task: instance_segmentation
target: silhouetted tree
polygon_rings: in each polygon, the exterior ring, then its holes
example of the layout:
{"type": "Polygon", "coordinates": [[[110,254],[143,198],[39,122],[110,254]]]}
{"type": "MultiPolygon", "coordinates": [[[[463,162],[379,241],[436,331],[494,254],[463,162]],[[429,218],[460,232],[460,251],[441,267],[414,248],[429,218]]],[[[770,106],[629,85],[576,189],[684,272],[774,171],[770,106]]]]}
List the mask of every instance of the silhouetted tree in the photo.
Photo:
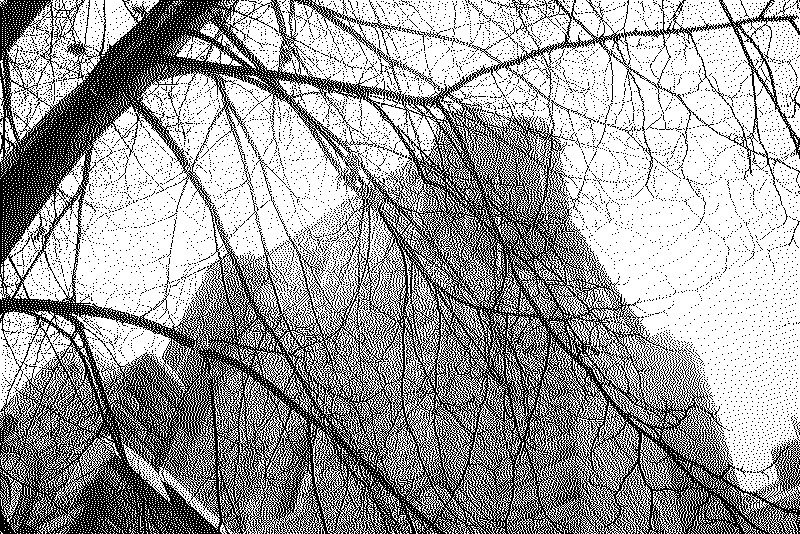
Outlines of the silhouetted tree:
{"type": "MultiPolygon", "coordinates": [[[[637,188],[663,194],[662,182],[673,184],[677,200],[694,206],[708,185],[682,173],[686,158],[718,158],[729,149],[745,154],[747,176],[768,175],[784,210],[783,228],[800,220],[792,211],[800,145],[794,122],[797,6],[770,2],[754,7],[581,3],[452,3],[452,13],[435,20],[443,5],[328,5],[309,0],[264,2],[161,0],[151,7],[125,2],[113,20],[131,28],[110,42],[112,13],[85,2],[8,2],[2,4],[2,254],[4,359],[14,367],[2,436],[2,488],[12,505],[0,507],[0,529],[61,532],[88,506],[76,498],[110,457],[128,474],[144,462],[175,477],[164,485],[165,498],[199,525],[181,484],[228,529],[243,532],[418,532],[768,532],[774,525],[754,524],[746,510],[756,495],[739,487],[703,377],[688,375],[699,365],[692,349],[666,335],[651,337],[604,271],[575,222],[585,205],[602,206],[637,188]],[[293,207],[336,182],[344,198],[321,222],[301,230],[293,207]],[[142,356],[122,367],[128,335],[143,331],[170,339],[163,356],[142,356]],[[115,239],[124,239],[142,277],[133,283],[110,253],[115,239]],[[86,284],[90,270],[102,270],[114,293],[86,284]],[[746,88],[725,78],[732,64],[747,74],[746,88]],[[257,256],[236,254],[247,231],[257,256]],[[158,282],[142,281],[153,264],[159,265],[158,282]],[[196,295],[179,322],[186,293],[196,295]],[[198,289],[194,280],[212,264],[198,289]]],[[[790,521],[798,512],[770,502],[775,517],[790,521]]],[[[134,342],[137,357],[151,348],[134,342]]]]}

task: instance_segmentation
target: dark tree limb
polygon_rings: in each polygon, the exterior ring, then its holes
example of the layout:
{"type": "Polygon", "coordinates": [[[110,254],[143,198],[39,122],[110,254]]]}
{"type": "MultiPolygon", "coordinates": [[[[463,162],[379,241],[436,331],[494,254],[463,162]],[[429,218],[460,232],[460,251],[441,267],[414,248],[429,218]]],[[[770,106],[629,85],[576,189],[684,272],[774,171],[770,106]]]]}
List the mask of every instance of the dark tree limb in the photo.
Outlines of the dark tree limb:
{"type": "Polygon", "coordinates": [[[0,534],[15,534],[11,527],[4,515],[2,508],[0,506],[0,534]]]}
{"type": "Polygon", "coordinates": [[[8,0],[7,2],[0,4],[0,44],[0,57],[4,57],[20,37],[24,31],[33,21],[36,17],[49,2],[49,0],[8,0]]]}
{"type": "Polygon", "coordinates": [[[168,338],[189,349],[197,350],[204,361],[213,360],[235,369],[261,386],[289,409],[309,424],[321,431],[338,447],[344,451],[398,502],[402,510],[414,517],[433,532],[443,534],[442,529],[438,526],[403,495],[392,482],[342,437],[338,431],[328,422],[307,410],[295,400],[290,397],[277,385],[255,369],[237,359],[226,356],[208,346],[202,346],[193,338],[154,321],[125,312],[89,304],[40,299],[1,298],[0,303],[0,317],[7,312],[18,312],[32,315],[41,312],[62,316],[83,315],[114,320],[122,323],[140,327],[168,338]]]}
{"type": "Polygon", "coordinates": [[[133,29],[112,46],[82,83],[53,107],[20,141],[0,163],[0,182],[3,192],[0,202],[2,225],[0,229],[0,258],[4,261],[36,216],[64,178],[100,135],[129,108],[131,100],[138,100],[151,83],[177,73],[160,63],[159,56],[176,54],[188,40],[188,34],[199,29],[214,16],[231,7],[235,0],[162,0],[133,29]]]}

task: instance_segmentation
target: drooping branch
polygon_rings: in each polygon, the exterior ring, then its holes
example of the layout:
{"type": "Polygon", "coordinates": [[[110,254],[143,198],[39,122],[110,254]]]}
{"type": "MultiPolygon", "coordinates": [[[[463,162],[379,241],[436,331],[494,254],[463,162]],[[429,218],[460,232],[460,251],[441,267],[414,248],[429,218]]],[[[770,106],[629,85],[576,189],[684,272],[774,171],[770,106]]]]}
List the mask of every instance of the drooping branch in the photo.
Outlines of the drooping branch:
{"type": "MultiPolygon", "coordinates": [[[[309,411],[289,396],[277,385],[252,367],[236,359],[220,353],[209,346],[201,346],[195,339],[176,330],[145,318],[114,309],[88,304],[41,299],[2,298],[0,302],[0,319],[5,313],[12,312],[24,313],[29,315],[43,312],[65,317],[76,316],[89,316],[111,320],[143,328],[172,340],[191,350],[196,350],[204,360],[214,360],[237,370],[260,385],[290,410],[309,424],[321,431],[338,447],[345,452],[400,504],[403,510],[408,512],[433,532],[444,534],[441,529],[402,494],[383,474],[348,443],[333,426],[309,411]]],[[[209,339],[209,345],[215,341],[209,339]]]]}
{"type": "Polygon", "coordinates": [[[60,316],[89,316],[111,320],[145,329],[161,336],[166,337],[182,345],[190,348],[194,347],[194,340],[176,330],[149,319],[111,308],[103,307],[88,303],[81,303],[43,299],[3,298],[0,301],[0,319],[7,313],[14,312],[28,314],[34,314],[38,312],[45,312],[60,316]]]}

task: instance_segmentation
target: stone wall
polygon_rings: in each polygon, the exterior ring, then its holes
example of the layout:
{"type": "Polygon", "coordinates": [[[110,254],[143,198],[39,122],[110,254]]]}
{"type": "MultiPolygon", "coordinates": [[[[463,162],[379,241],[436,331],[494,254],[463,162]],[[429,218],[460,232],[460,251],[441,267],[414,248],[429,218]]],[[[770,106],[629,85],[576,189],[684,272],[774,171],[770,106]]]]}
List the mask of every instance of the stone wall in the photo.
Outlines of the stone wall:
{"type": "MultiPolygon", "coordinates": [[[[725,512],[705,506],[697,483],[712,484],[730,462],[695,355],[668,337],[651,338],[620,296],[570,218],[568,199],[558,165],[560,146],[546,129],[530,121],[512,123],[467,111],[455,117],[460,127],[443,126],[422,177],[413,178],[413,165],[401,171],[416,199],[379,199],[366,207],[353,198],[264,258],[238,257],[255,310],[229,257],[210,269],[178,327],[201,342],[251,365],[322,422],[324,431],[310,425],[255,383],[219,364],[207,368],[195,353],[171,343],[162,358],[179,378],[173,381],[152,357],[137,360],[122,374],[119,412],[128,443],[155,465],[164,467],[211,512],[219,510],[229,531],[253,533],[320,532],[322,514],[328,532],[373,532],[409,530],[409,514],[331,435],[340,437],[445,532],[641,532],[649,525],[662,532],[712,532],[725,512]],[[634,431],[632,424],[666,442],[686,460],[703,463],[712,473],[692,468],[682,476],[675,460],[634,431]],[[658,431],[665,401],[680,415],[661,435],[658,431]],[[214,392],[217,426],[211,425],[211,386],[214,392]],[[696,511],[712,526],[697,524],[696,511]]],[[[48,391],[42,406],[59,395],[48,391]]]]}
{"type": "MultiPolygon", "coordinates": [[[[673,461],[645,439],[639,447],[637,434],[608,406],[607,397],[640,418],[645,429],[658,433],[653,413],[667,402],[687,412],[678,428],[665,432],[667,444],[720,474],[730,461],[721,433],[709,415],[708,389],[699,375],[696,358],[669,340],[653,340],[626,306],[569,217],[568,202],[558,170],[557,144],[545,130],[524,133],[530,122],[510,125],[479,115],[458,117],[464,129],[444,127],[430,159],[413,210],[403,211],[389,199],[362,210],[358,198],[347,202],[320,222],[270,253],[255,282],[263,324],[241,337],[241,356],[317,414],[414,502],[448,532],[495,531],[505,524],[511,532],[543,531],[561,526],[583,532],[633,532],[652,521],[668,531],[691,524],[690,507],[700,507],[673,461]],[[459,152],[459,139],[465,139],[472,158],[459,152]]],[[[385,491],[319,430],[308,436],[306,424],[252,385],[230,376],[220,386],[222,425],[225,520],[249,532],[279,532],[297,523],[320,529],[316,502],[301,502],[311,463],[329,532],[380,531],[384,522],[405,520],[385,491]]],[[[209,427],[202,440],[180,456],[203,460],[191,484],[212,503],[209,427]]],[[[201,301],[214,310],[213,298],[204,293],[201,301]]]]}

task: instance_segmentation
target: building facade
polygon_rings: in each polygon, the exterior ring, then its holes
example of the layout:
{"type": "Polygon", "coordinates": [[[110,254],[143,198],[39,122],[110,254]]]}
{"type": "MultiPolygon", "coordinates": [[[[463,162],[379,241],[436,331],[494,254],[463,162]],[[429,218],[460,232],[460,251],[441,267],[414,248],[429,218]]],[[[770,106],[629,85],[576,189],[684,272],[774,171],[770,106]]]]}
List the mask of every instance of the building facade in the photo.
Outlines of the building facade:
{"type": "MultiPolygon", "coordinates": [[[[96,443],[99,423],[87,389],[72,388],[74,429],[53,441],[68,456],[46,469],[68,481],[91,480],[51,492],[70,502],[48,509],[75,510],[71,524],[100,524],[85,504],[100,495],[126,495],[124,502],[145,502],[174,524],[222,525],[230,533],[343,532],[404,532],[423,528],[422,515],[443,532],[565,533],[648,532],[714,534],[734,532],[741,506],[722,430],[715,421],[713,400],[694,349],[665,335],[650,336],[625,303],[570,218],[570,206],[558,165],[560,146],[546,130],[529,122],[519,124],[464,111],[452,127],[442,126],[432,151],[396,176],[410,195],[383,197],[376,193],[351,199],[264,258],[239,257],[237,270],[229,257],[211,268],[178,327],[202,344],[248,365],[287,396],[281,399],[252,379],[216,361],[209,369],[196,353],[171,343],[161,359],[143,356],[119,372],[107,374],[122,435],[138,475],[122,470],[112,451],[88,461],[79,444],[96,443]],[[120,484],[139,489],[128,495],[120,484]]],[[[55,512],[35,504],[14,520],[44,533],[55,512]]],[[[101,531],[135,532],[135,523],[122,521],[101,531]]],[[[14,416],[30,425],[31,413],[14,416]]],[[[56,398],[51,391],[36,398],[56,398]]]]}
{"type": "MultiPolygon", "coordinates": [[[[557,159],[547,160],[556,144],[542,130],[528,136],[508,125],[462,115],[462,131],[443,130],[426,164],[430,170],[415,197],[376,201],[373,195],[365,211],[361,197],[347,202],[315,226],[270,253],[269,260],[246,258],[242,261],[252,291],[245,295],[231,266],[216,268],[204,283],[188,313],[194,334],[226,347],[317,413],[335,430],[444,529],[453,532],[639,532],[733,532],[740,504],[729,456],[701,364],[693,348],[666,335],[650,336],[622,300],[570,218],[567,197],[557,177],[557,159]],[[496,194],[482,213],[473,209],[482,189],[496,194]],[[468,145],[469,162],[457,145],[468,145]]],[[[243,531],[276,532],[302,521],[319,531],[322,517],[329,518],[328,531],[378,530],[403,527],[395,503],[332,439],[235,374],[217,380],[222,413],[229,409],[238,421],[219,433],[229,490],[222,503],[224,517],[243,531]],[[305,517],[298,513],[313,465],[318,500],[305,517]],[[259,474],[254,479],[234,467],[242,459],[259,474]]],[[[191,377],[200,364],[175,346],[165,357],[179,374],[191,377]]],[[[184,434],[195,436],[173,451],[211,450],[209,425],[184,434]]],[[[186,472],[191,489],[211,503],[214,493],[210,481],[186,472]]]]}
{"type": "Polygon", "coordinates": [[[118,455],[109,433],[101,419],[83,374],[83,363],[73,350],[47,363],[3,408],[0,441],[0,507],[13,532],[20,534],[142,534],[159,532],[211,534],[216,531],[214,516],[160,465],[172,438],[164,431],[170,428],[182,387],[152,356],[146,354],[122,369],[104,366],[102,374],[121,437],[125,460],[118,455]]]}

